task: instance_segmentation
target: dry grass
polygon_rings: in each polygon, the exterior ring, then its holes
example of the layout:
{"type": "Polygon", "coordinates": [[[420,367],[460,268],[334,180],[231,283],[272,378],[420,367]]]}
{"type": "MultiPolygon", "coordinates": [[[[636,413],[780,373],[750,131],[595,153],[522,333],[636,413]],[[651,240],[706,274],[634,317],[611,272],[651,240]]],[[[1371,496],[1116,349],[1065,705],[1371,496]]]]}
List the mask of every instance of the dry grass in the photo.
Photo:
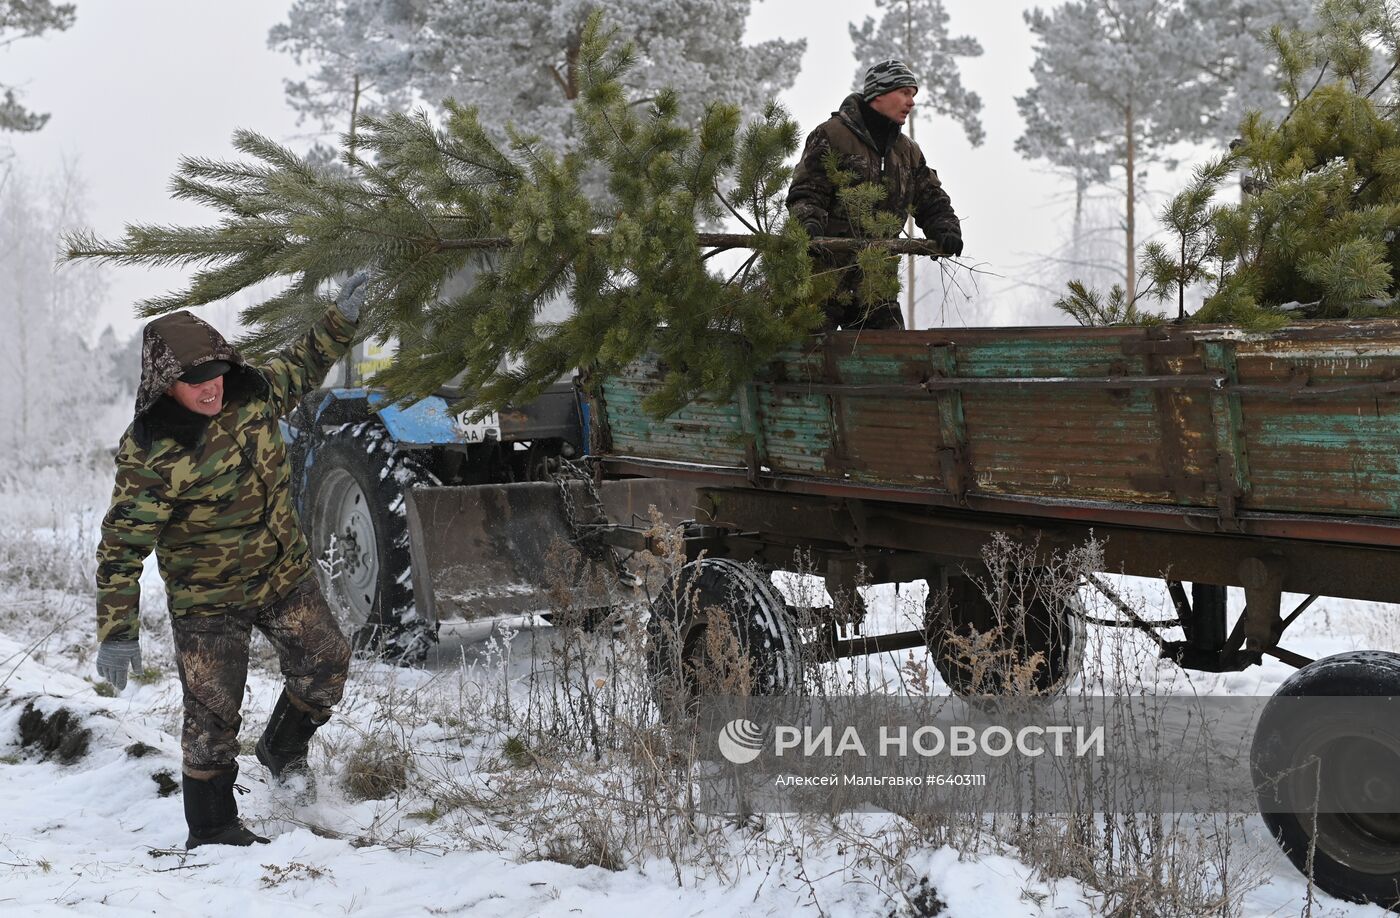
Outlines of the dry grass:
{"type": "Polygon", "coordinates": [[[372,735],[364,738],[350,750],[343,760],[341,770],[341,785],[349,799],[360,801],[380,800],[403,793],[409,786],[409,776],[412,763],[412,753],[393,739],[377,735],[372,735]]]}

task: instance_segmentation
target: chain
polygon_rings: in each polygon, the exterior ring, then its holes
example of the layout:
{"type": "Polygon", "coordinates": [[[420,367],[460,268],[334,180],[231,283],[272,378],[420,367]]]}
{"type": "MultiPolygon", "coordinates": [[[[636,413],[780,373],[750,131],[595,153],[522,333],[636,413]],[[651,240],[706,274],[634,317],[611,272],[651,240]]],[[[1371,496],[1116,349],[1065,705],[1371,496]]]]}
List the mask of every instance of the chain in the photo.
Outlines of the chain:
{"type": "Polygon", "coordinates": [[[609,520],[591,471],[581,462],[574,462],[559,456],[557,470],[550,474],[556,484],[565,521],[572,541],[585,555],[596,562],[605,562],[623,578],[630,575],[615,548],[603,542],[599,537],[599,531],[609,520]],[[585,505],[581,508],[570,485],[576,481],[583,485],[585,505]]]}

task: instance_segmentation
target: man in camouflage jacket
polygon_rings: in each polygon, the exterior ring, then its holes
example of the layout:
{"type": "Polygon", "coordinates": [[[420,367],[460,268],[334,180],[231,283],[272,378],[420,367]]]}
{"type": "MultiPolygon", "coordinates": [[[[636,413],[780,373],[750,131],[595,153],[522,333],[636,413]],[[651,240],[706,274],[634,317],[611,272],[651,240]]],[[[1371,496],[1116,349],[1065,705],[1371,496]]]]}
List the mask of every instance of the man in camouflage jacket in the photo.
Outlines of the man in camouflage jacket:
{"type": "Polygon", "coordinates": [[[142,372],[133,422],[119,442],[113,501],[103,521],[97,559],[98,673],[118,688],[126,686],[128,666],[139,671],[139,581],[145,557],[154,549],[166,589],[185,708],[182,738],[185,812],[190,831],[187,846],[266,842],[241,824],[233,795],[251,627],[259,627],[277,652],[286,684],[257,748],[257,756],[279,782],[296,776],[310,789],[305,757],[311,736],[342,696],[351,651],[312,575],[308,546],[292,503],[289,464],[278,422],[305,392],[318,384],[351,343],[368,279],[362,272],[346,283],[335,304],[302,340],[261,366],[250,366],[216,330],[184,310],[150,321],[143,333],[142,372]]]}
{"type": "MultiPolygon", "coordinates": [[[[831,118],[810,133],[792,179],[786,203],[791,216],[802,223],[811,237],[853,237],[859,235],[828,167],[828,158],[834,153],[835,166],[850,176],[853,184],[873,183],[884,187],[885,194],[877,209],[902,221],[911,214],[928,239],[938,243],[944,255],[961,255],[963,246],[960,222],[935,171],[928,166],[919,145],[901,133],[918,90],[916,77],[902,62],[892,60],[877,64],[868,70],[862,91],[848,96],[831,118]]],[[[904,328],[903,319],[896,301],[862,304],[858,293],[861,281],[854,254],[820,253],[815,270],[840,272],[835,292],[826,304],[827,330],[842,328],[904,328]]]]}

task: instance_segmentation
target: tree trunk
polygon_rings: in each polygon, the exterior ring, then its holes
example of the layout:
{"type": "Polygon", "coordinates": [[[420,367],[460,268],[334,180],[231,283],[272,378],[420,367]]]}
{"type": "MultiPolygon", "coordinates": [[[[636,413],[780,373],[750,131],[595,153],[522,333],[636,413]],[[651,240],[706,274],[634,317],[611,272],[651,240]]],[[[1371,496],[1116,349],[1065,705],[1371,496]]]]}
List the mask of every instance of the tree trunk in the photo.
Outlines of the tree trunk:
{"type": "Polygon", "coordinates": [[[578,60],[581,48],[582,35],[580,31],[571,36],[566,52],[566,64],[565,93],[567,99],[574,100],[578,98],[579,91],[578,80],[578,60]]]}
{"type": "Polygon", "coordinates": [[[1126,258],[1125,293],[1130,303],[1134,295],[1136,283],[1135,236],[1135,126],[1132,106],[1129,102],[1126,111],[1126,170],[1127,174],[1126,193],[1126,258]]]}
{"type": "MultiPolygon", "coordinates": [[[[915,269],[917,256],[910,254],[907,260],[906,325],[911,330],[917,328],[916,321],[916,274],[915,269]]],[[[906,218],[906,235],[912,238],[914,226],[912,216],[906,218]]],[[[914,123],[911,116],[909,127],[909,135],[912,142],[914,138],[914,123]]]]}
{"type": "Polygon", "coordinates": [[[361,93],[360,76],[357,72],[354,77],[348,146],[349,152],[353,156],[356,150],[357,140],[357,131],[358,109],[361,93]]]}
{"type": "MultiPolygon", "coordinates": [[[[354,78],[348,145],[349,153],[353,156],[356,152],[357,136],[358,108],[361,94],[360,81],[360,76],[357,72],[354,78]]],[[[353,388],[356,383],[354,375],[354,367],[357,356],[357,351],[363,346],[356,342],[342,359],[342,385],[346,388],[353,388]]]]}
{"type": "MultiPolygon", "coordinates": [[[[906,326],[911,330],[916,328],[916,270],[915,266],[916,256],[910,254],[907,263],[907,278],[906,311],[907,315],[906,326]]],[[[905,60],[911,60],[914,55],[914,41],[912,17],[912,4],[906,0],[905,5],[905,60]]],[[[915,134],[914,114],[911,112],[909,124],[909,138],[913,142],[915,134]]],[[[906,219],[906,235],[912,237],[913,231],[912,216],[906,219]]]]}
{"type": "Polygon", "coordinates": [[[1080,260],[1082,256],[1083,218],[1084,201],[1087,189],[1087,181],[1081,172],[1075,175],[1075,200],[1072,230],[1072,255],[1076,260],[1080,260]]]}

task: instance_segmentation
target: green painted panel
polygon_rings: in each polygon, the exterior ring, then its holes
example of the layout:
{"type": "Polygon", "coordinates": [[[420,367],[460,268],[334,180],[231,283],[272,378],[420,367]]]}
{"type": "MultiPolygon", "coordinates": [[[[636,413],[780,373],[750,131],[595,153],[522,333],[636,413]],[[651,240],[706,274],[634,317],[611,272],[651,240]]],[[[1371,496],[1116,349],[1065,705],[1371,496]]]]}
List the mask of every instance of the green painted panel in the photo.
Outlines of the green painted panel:
{"type": "Polygon", "coordinates": [[[1102,376],[1122,373],[1142,375],[1147,372],[1143,357],[1125,357],[1117,340],[1074,341],[1070,340],[1038,341],[1027,337],[993,344],[975,344],[958,347],[959,375],[976,378],[1014,378],[1102,376]]]}
{"type": "Polygon", "coordinates": [[[831,419],[826,397],[808,394],[775,396],[771,387],[760,385],[759,390],[765,424],[765,442],[769,464],[778,471],[819,472],[825,469],[832,446],[831,419]]]}

